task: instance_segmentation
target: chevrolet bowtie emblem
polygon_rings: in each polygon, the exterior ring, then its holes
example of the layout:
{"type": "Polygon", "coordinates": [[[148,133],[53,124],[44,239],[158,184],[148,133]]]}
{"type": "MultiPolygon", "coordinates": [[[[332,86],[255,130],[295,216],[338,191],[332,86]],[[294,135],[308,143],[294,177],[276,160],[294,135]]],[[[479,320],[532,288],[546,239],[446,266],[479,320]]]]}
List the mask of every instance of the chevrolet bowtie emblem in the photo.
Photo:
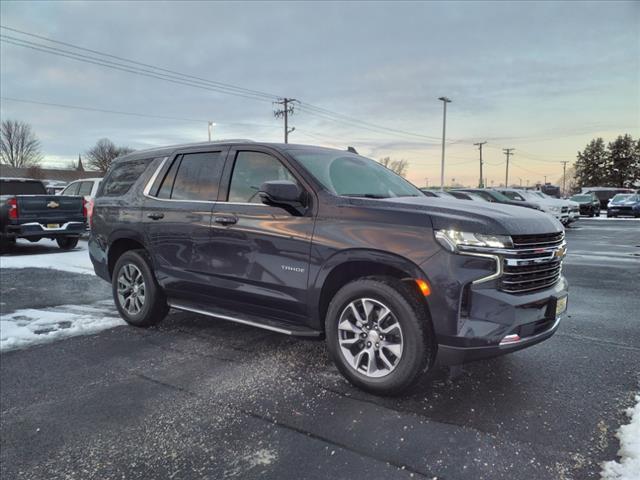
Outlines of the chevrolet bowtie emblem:
{"type": "Polygon", "coordinates": [[[55,201],[51,201],[47,203],[47,208],[57,208],[61,205],[55,201]]]}

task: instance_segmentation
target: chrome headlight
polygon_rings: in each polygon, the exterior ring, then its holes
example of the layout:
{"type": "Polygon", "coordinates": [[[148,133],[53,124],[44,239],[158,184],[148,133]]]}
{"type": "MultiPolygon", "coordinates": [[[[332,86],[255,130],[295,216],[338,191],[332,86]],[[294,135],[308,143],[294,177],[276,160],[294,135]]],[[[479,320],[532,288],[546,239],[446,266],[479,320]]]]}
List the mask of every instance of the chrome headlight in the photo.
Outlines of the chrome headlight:
{"type": "Polygon", "coordinates": [[[502,235],[492,235],[459,231],[459,230],[450,229],[446,230],[439,230],[435,231],[435,238],[444,248],[452,252],[458,251],[458,249],[473,248],[511,248],[513,244],[510,236],[502,235]]]}
{"type": "Polygon", "coordinates": [[[558,213],[561,211],[561,207],[554,206],[551,206],[550,208],[549,206],[549,210],[553,212],[558,213]]]}

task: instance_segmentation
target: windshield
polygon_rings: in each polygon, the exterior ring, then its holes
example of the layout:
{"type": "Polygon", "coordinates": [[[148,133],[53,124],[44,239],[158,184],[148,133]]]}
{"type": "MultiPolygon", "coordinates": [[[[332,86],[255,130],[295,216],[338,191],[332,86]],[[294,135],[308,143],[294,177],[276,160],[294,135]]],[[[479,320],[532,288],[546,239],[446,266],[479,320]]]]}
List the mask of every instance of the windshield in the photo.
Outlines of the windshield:
{"type": "Polygon", "coordinates": [[[502,193],[507,196],[510,200],[523,201],[526,199],[517,192],[513,191],[503,191],[502,193]]]}
{"type": "Polygon", "coordinates": [[[589,195],[575,195],[571,197],[570,200],[578,202],[586,202],[591,201],[592,197],[589,195]]]}
{"type": "Polygon", "coordinates": [[[302,164],[325,188],[336,195],[373,198],[382,198],[416,196],[423,196],[422,192],[406,180],[375,161],[358,155],[346,152],[330,151],[291,150],[290,152],[296,160],[302,164]]]}
{"type": "Polygon", "coordinates": [[[612,203],[616,203],[621,202],[627,200],[631,200],[633,196],[634,195],[628,194],[617,194],[611,199],[612,203]]]}

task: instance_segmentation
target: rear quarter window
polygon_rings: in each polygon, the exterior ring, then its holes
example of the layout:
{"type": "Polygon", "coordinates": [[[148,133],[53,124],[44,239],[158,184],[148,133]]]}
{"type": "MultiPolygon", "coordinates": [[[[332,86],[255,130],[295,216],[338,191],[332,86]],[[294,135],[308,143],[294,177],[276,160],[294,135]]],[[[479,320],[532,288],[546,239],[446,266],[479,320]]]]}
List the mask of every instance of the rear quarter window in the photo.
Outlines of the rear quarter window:
{"type": "Polygon", "coordinates": [[[126,194],[132,186],[144,172],[146,168],[152,159],[137,160],[124,162],[115,165],[108,176],[101,184],[102,192],[102,196],[120,196],[126,194]]]}

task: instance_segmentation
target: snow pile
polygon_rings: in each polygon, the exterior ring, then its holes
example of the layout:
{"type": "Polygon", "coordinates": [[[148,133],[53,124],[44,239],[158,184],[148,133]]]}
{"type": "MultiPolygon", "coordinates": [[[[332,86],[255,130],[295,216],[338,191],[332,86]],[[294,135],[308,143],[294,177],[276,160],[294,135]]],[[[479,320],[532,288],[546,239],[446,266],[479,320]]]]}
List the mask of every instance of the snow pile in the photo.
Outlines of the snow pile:
{"type": "Polygon", "coordinates": [[[29,309],[19,310],[7,315],[0,317],[0,352],[75,336],[91,334],[125,324],[115,311],[111,300],[107,300],[88,305],[66,305],[45,309],[47,310],[29,309]]]}
{"type": "Polygon", "coordinates": [[[602,480],[636,480],[640,479],[640,395],[635,396],[636,403],[635,407],[628,408],[626,414],[631,417],[631,422],[627,425],[622,425],[616,434],[620,441],[620,449],[617,454],[621,457],[620,462],[612,461],[603,463],[601,475],[602,480]]]}
{"type": "Polygon", "coordinates": [[[54,242],[52,245],[51,250],[46,253],[29,253],[29,250],[36,251],[42,251],[43,247],[48,246],[43,241],[29,245],[28,242],[19,242],[17,248],[19,249],[14,253],[0,257],[0,268],[5,269],[34,268],[46,268],[70,272],[94,275],[94,271],[89,256],[86,242],[80,242],[77,248],[71,251],[61,251],[54,242]]]}

